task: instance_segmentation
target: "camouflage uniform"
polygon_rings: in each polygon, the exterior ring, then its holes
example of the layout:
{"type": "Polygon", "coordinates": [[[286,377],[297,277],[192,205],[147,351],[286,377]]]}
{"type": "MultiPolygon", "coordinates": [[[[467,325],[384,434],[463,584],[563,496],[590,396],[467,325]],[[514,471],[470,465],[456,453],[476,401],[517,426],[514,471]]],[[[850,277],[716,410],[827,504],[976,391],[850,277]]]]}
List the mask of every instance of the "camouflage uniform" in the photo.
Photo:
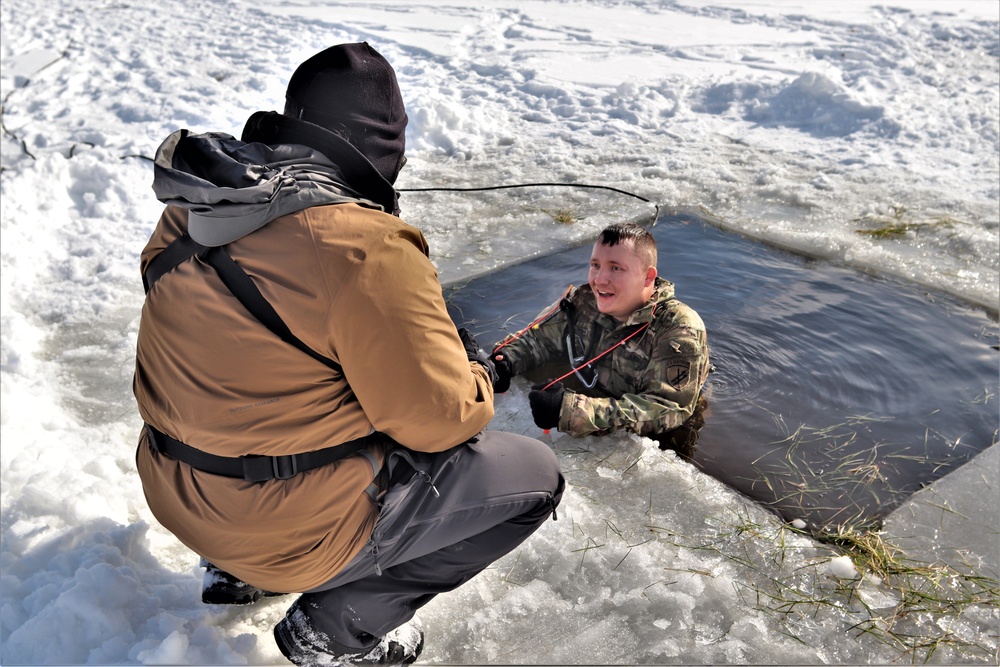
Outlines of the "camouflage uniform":
{"type": "Polygon", "coordinates": [[[567,386],[560,411],[559,430],[575,436],[610,433],[624,428],[645,436],[663,433],[679,426],[691,417],[709,371],[709,355],[705,327],[700,317],[693,309],[674,298],[674,285],[657,277],[654,292],[649,302],[622,323],[598,310],[590,285],[571,287],[564,298],[542,313],[550,313],[520,337],[509,336],[495,346],[495,351],[510,360],[512,373],[517,376],[552,361],[562,361],[553,378],[570,371],[566,339],[572,334],[574,356],[583,357],[574,367],[599,355],[648,323],[648,327],[580,371],[583,382],[574,374],[565,380],[567,386]],[[595,368],[597,382],[589,389],[583,384],[593,382],[595,368]]]}

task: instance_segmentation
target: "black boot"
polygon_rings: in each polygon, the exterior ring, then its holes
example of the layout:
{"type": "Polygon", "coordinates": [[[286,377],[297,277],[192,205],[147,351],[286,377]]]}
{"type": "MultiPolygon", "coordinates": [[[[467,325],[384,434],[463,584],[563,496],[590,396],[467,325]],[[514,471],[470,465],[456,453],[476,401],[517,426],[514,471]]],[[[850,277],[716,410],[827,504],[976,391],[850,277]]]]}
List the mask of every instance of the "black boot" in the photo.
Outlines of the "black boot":
{"type": "Polygon", "coordinates": [[[254,603],[263,597],[271,597],[283,594],[268,592],[244,582],[202,559],[202,564],[206,569],[203,579],[202,600],[204,604],[237,605],[246,605],[254,603]]]}
{"type": "Polygon", "coordinates": [[[280,651],[290,662],[301,667],[311,665],[338,665],[345,667],[356,665],[408,665],[414,662],[421,653],[424,643],[424,633],[421,622],[415,618],[383,636],[373,648],[357,653],[334,655],[309,640],[325,641],[326,637],[322,633],[306,628],[293,628],[286,617],[274,627],[274,634],[276,643],[280,651]]]}

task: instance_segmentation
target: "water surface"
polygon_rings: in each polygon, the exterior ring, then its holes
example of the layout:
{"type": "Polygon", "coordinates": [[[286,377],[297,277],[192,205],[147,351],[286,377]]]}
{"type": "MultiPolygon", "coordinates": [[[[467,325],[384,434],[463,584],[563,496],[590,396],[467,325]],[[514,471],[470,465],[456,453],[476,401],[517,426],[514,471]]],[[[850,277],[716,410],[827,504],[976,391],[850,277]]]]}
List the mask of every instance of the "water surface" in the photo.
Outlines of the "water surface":
{"type": "MultiPolygon", "coordinates": [[[[706,386],[707,405],[686,427],[665,438],[661,446],[674,448],[706,472],[780,513],[786,520],[803,519],[814,529],[831,529],[838,525],[875,525],[911,494],[996,442],[998,425],[998,372],[997,325],[986,313],[899,281],[881,278],[781,251],[717,229],[692,213],[664,215],[652,229],[659,248],[659,274],[675,283],[678,297],[697,310],[707,325],[714,370],[706,386]]],[[[454,319],[470,328],[484,347],[523,327],[570,285],[585,283],[589,244],[499,270],[445,290],[454,319]]],[[[558,369],[549,367],[538,374],[552,377],[558,369]]]]}

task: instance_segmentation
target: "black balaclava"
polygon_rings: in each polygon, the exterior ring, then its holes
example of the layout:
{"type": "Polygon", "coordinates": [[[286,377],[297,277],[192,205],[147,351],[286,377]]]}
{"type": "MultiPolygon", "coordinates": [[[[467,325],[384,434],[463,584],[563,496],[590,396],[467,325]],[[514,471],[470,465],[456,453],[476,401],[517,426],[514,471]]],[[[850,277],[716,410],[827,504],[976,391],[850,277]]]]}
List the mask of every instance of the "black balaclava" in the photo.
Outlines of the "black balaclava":
{"type": "Polygon", "coordinates": [[[318,125],[341,136],[365,156],[390,184],[394,183],[403,162],[407,116],[394,71],[388,62],[367,42],[333,46],[309,58],[296,69],[287,86],[284,115],[318,125]]]}

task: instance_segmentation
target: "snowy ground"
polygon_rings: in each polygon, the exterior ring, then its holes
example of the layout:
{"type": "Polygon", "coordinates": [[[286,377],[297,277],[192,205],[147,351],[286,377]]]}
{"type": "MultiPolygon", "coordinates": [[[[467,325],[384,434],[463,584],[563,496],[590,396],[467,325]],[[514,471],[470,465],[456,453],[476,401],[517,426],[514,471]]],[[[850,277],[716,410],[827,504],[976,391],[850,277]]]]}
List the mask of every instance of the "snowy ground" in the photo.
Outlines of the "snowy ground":
{"type": "MultiPolygon", "coordinates": [[[[1,404],[0,662],[17,663],[280,664],[269,634],[288,600],[233,611],[200,605],[197,560],[156,524],[146,509],[132,462],[138,422],[130,392],[134,338],[142,298],[136,260],[161,208],[150,192],[152,152],[167,134],[178,128],[239,134],[245,117],[257,109],[281,109],[284,84],[299,61],[335,42],[367,40],[395,64],[407,103],[409,162],[399,187],[478,186],[544,181],[605,184],[639,193],[666,208],[699,208],[726,228],[809,254],[911,280],[998,311],[1000,160],[1000,14],[995,0],[641,2],[507,0],[466,4],[441,0],[354,2],[197,3],[186,0],[102,4],[84,0],[3,0],[0,89],[3,98],[0,392],[1,404]]],[[[898,619],[898,594],[682,461],[635,437],[554,441],[571,484],[559,516],[516,552],[453,595],[436,599],[425,611],[428,663],[883,663],[898,661],[995,662],[1000,609],[995,597],[956,614],[914,613],[898,619]],[[907,653],[889,632],[955,640],[907,653]]],[[[405,193],[403,217],[424,229],[445,282],[588,238],[610,221],[646,215],[650,207],[614,193],[536,188],[492,193],[405,193]],[[553,221],[565,209],[578,220],[571,226],[553,221]]],[[[994,447],[941,487],[944,496],[897,512],[891,531],[922,556],[957,563],[927,532],[985,559],[976,566],[997,578],[996,514],[944,526],[959,510],[927,518],[928,507],[957,507],[998,497],[994,447]]],[[[526,415],[523,386],[499,400],[494,427],[537,434],[526,415]]]]}

